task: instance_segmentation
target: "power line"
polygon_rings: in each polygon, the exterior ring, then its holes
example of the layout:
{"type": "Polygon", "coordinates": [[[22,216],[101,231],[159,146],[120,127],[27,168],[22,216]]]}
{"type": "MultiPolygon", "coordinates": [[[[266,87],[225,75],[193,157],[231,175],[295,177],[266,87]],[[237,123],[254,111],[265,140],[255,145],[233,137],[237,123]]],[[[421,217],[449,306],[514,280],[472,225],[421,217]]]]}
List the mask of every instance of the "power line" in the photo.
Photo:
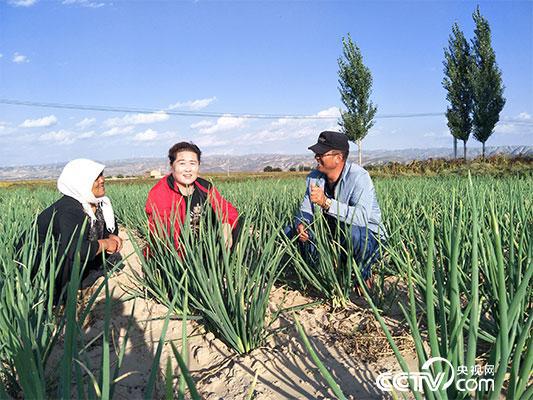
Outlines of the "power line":
{"type": "Polygon", "coordinates": [[[393,114],[386,114],[376,115],[375,119],[376,118],[386,119],[393,118],[409,118],[426,117],[443,116],[446,114],[442,112],[429,112],[427,113],[415,113],[393,114]]]}
{"type": "MultiPolygon", "coordinates": [[[[187,117],[197,117],[214,118],[227,117],[253,119],[284,119],[307,120],[337,120],[338,116],[328,116],[293,114],[271,114],[237,113],[186,111],[167,110],[133,107],[123,107],[99,105],[86,105],[63,103],[40,102],[8,99],[0,99],[0,104],[46,108],[59,109],[67,109],[83,111],[117,112],[126,113],[150,114],[159,113],[164,113],[169,115],[187,117]]],[[[428,117],[445,116],[444,112],[428,112],[426,113],[410,113],[386,114],[376,115],[375,119],[411,118],[428,117]]],[[[507,118],[498,122],[503,123],[509,123],[528,126],[533,125],[533,120],[512,118],[507,118]]]]}
{"type": "MultiPolygon", "coordinates": [[[[235,113],[210,112],[165,110],[133,107],[123,107],[99,105],[86,105],[62,103],[39,102],[8,99],[0,99],[0,104],[46,108],[61,109],[68,109],[84,111],[91,111],[114,112],[147,114],[160,113],[176,116],[199,117],[213,117],[211,118],[228,117],[254,119],[294,119],[317,120],[329,120],[338,119],[338,116],[318,115],[310,115],[294,114],[290,115],[276,114],[235,113]]],[[[395,118],[412,118],[425,117],[444,116],[443,112],[429,112],[427,113],[417,113],[387,114],[377,115],[376,118],[386,119],[395,118]]]]}
{"type": "Polygon", "coordinates": [[[519,125],[533,125],[533,120],[523,119],[517,119],[509,118],[511,119],[506,119],[498,121],[501,123],[511,123],[519,125]]]}

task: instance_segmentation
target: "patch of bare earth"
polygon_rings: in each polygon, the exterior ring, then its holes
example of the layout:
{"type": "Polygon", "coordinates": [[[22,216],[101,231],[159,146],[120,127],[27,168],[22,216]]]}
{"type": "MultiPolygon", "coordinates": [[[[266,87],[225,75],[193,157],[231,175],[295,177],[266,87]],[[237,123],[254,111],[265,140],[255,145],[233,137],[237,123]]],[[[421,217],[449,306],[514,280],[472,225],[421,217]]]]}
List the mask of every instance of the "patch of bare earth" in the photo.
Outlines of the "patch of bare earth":
{"type": "MultiPolygon", "coordinates": [[[[301,342],[290,315],[282,314],[273,325],[273,333],[262,347],[244,356],[238,356],[211,333],[207,333],[200,324],[193,321],[187,322],[189,367],[198,389],[203,398],[208,400],[245,399],[257,374],[257,381],[254,387],[254,399],[328,399],[334,397],[301,342]]],[[[339,312],[332,312],[325,304],[299,310],[297,314],[321,360],[340,386],[349,399],[386,399],[390,397],[376,387],[375,379],[383,370],[400,371],[399,367],[382,331],[368,307],[353,304],[339,312]]],[[[167,311],[165,307],[151,300],[139,297],[133,299],[132,293],[139,290],[132,278],[132,271],[141,272],[141,267],[125,232],[120,232],[125,241],[122,253],[127,259],[125,267],[109,279],[109,286],[113,297],[112,308],[111,329],[114,346],[118,349],[123,342],[131,315],[133,316],[124,360],[120,375],[129,374],[116,385],[115,399],[143,399],[143,391],[146,386],[167,311]]],[[[171,319],[159,368],[159,377],[156,389],[156,397],[163,397],[163,373],[170,356],[176,379],[180,375],[168,341],[173,341],[181,351],[182,321],[171,319]]],[[[313,299],[279,286],[271,294],[271,311],[311,303],[313,299]]],[[[85,329],[88,340],[102,333],[104,321],[104,292],[98,298],[85,329]]],[[[395,320],[389,319],[388,323],[409,364],[415,366],[414,353],[407,333],[395,320]]],[[[101,339],[97,339],[88,349],[88,357],[93,371],[98,368],[102,352],[101,339]]],[[[114,353],[111,360],[117,360],[114,353]]],[[[93,286],[101,282],[101,277],[93,286]]]]}

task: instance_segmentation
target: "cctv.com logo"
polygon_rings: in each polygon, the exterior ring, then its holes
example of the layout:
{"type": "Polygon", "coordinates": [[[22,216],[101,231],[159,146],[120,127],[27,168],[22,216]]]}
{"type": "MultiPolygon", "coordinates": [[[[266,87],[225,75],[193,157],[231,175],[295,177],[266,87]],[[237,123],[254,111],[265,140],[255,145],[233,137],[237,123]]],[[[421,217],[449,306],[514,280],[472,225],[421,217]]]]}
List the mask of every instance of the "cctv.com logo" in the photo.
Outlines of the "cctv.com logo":
{"type": "MultiPolygon", "coordinates": [[[[475,377],[468,378],[467,373],[469,369],[465,366],[458,366],[457,373],[449,361],[441,357],[434,357],[427,360],[422,366],[420,372],[401,372],[394,374],[390,372],[384,372],[377,377],[376,381],[377,387],[383,391],[389,391],[396,390],[402,392],[413,390],[419,392],[423,392],[425,384],[430,391],[434,391],[445,390],[455,382],[456,389],[459,391],[475,391],[479,390],[488,391],[492,391],[494,387],[494,378],[473,378],[475,377]],[[435,374],[431,372],[430,367],[436,362],[441,362],[441,371],[435,374]]],[[[481,375],[482,369],[478,366],[472,366],[472,374],[481,375]]],[[[494,375],[493,366],[485,366],[485,375],[494,375]]]]}

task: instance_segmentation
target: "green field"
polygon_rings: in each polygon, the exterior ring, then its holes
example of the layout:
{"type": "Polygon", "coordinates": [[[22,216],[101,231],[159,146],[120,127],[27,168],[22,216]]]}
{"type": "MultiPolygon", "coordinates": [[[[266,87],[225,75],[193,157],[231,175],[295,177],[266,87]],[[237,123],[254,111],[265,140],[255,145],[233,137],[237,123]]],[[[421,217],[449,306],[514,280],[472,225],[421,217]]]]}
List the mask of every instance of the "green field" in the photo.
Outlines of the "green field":
{"type": "MultiPolygon", "coordinates": [[[[382,319],[402,297],[400,286],[392,290],[385,284],[390,276],[398,277],[405,290],[403,322],[410,330],[420,366],[430,357],[444,357],[454,366],[495,365],[494,391],[462,392],[454,385],[436,392],[425,391],[424,397],[437,399],[488,398],[531,398],[530,372],[533,365],[531,276],[533,272],[532,257],[533,210],[532,206],[533,180],[527,175],[488,176],[378,177],[374,181],[389,239],[382,246],[383,259],[375,266],[376,284],[366,296],[367,305],[388,336],[387,324],[382,319]]],[[[216,187],[239,209],[245,233],[238,247],[230,254],[222,245],[221,233],[216,226],[205,225],[205,234],[196,240],[185,231],[183,242],[186,254],[183,258],[163,240],[151,244],[158,254],[153,259],[141,261],[144,275],[137,277],[141,293],[168,307],[172,314],[197,316],[208,331],[212,332],[237,354],[246,354],[263,345],[270,334],[268,304],[271,288],[286,285],[337,309],[344,307],[354,299],[353,287],[358,278],[356,263],[349,257],[346,265],[339,265],[339,255],[343,250],[321,238],[324,227],[319,219],[315,226],[320,259],[315,268],[308,268],[295,250],[295,245],[281,235],[282,228],[290,222],[303,194],[305,183],[302,177],[226,181],[215,176],[216,187]]],[[[90,302],[76,313],[75,282],[63,312],[54,311],[49,300],[51,279],[43,273],[31,280],[28,269],[34,249],[28,239],[21,265],[14,261],[14,243],[30,227],[36,215],[60,196],[53,187],[32,185],[27,187],[15,186],[0,190],[0,359],[1,365],[0,396],[25,397],[113,397],[113,370],[105,356],[100,366],[93,366],[72,362],[83,358],[83,316],[90,311],[90,302]],[[61,379],[49,376],[49,356],[58,339],[66,345],[60,363],[61,379]],[[91,377],[85,370],[104,372],[91,377]]],[[[152,182],[107,185],[107,194],[111,198],[119,224],[137,239],[137,256],[142,260],[142,247],[148,235],[143,206],[152,182]]],[[[186,385],[170,382],[170,398],[186,385]]],[[[105,327],[100,340],[109,341],[105,327]]],[[[402,354],[395,352],[402,367],[402,354]]],[[[480,379],[470,373],[469,378],[480,379]]]]}

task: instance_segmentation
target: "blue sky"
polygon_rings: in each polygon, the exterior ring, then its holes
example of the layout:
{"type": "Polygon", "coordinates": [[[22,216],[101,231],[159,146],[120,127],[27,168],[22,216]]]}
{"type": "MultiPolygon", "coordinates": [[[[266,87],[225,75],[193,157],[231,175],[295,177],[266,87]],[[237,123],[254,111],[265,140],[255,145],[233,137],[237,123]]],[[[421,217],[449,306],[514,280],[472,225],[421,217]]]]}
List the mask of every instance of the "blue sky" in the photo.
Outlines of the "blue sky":
{"type": "MultiPolygon", "coordinates": [[[[175,141],[192,140],[207,154],[305,153],[322,129],[336,129],[338,112],[342,105],[337,87],[337,59],[342,53],[341,38],[349,33],[361,49],[374,80],[372,100],[377,104],[379,117],[363,143],[364,149],[384,149],[452,147],[444,116],[397,118],[382,118],[387,116],[423,113],[444,113],[447,104],[441,83],[443,54],[453,22],[457,21],[469,39],[473,36],[472,14],[478,2],[459,1],[279,2],[55,0],[0,0],[0,98],[33,102],[152,109],[152,114],[46,108],[0,104],[0,165],[42,164],[82,157],[104,160],[146,156],[163,156],[175,141]],[[221,113],[217,117],[172,115],[168,112],[221,113]],[[242,118],[251,114],[274,114],[281,117],[272,119],[242,118]],[[291,115],[330,117],[319,119],[280,118],[291,115]]],[[[489,21],[498,63],[503,72],[507,102],[494,133],[486,145],[533,145],[533,3],[529,1],[480,1],[481,12],[489,21]]],[[[480,146],[472,137],[468,146],[480,146]]]]}

